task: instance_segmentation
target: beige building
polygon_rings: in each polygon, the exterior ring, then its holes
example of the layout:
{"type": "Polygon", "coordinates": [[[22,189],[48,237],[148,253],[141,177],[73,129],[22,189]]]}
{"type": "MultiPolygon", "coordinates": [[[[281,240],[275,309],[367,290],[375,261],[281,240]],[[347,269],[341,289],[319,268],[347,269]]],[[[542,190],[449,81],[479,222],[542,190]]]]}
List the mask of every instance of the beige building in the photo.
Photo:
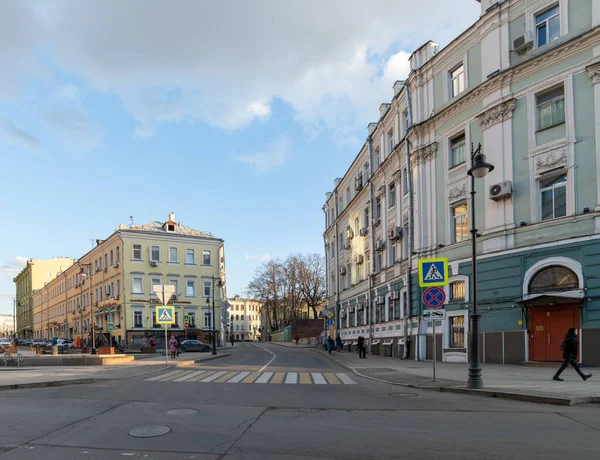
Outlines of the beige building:
{"type": "Polygon", "coordinates": [[[261,327],[261,315],[262,303],[251,299],[244,299],[237,295],[233,298],[227,300],[230,305],[229,310],[230,328],[229,333],[233,335],[237,341],[255,341],[259,339],[261,327]]]}
{"type": "MultiPolygon", "coordinates": [[[[216,318],[220,317],[222,290],[219,281],[225,285],[224,243],[221,239],[176,223],[172,212],[166,221],[156,221],[141,225],[121,226],[105,240],[97,240],[97,245],[63,273],[34,295],[34,328],[36,337],[49,338],[56,336],[87,340],[94,336],[97,345],[108,342],[110,338],[130,348],[140,346],[143,340],[155,336],[160,344],[164,335],[164,328],[156,324],[155,308],[160,302],[151,288],[155,285],[167,284],[175,286],[175,294],[170,303],[175,306],[175,322],[168,331],[178,336],[210,341],[212,332],[212,305],[214,297],[216,318]],[[184,319],[188,319],[188,327],[185,331],[184,319]]],[[[216,321],[215,328],[218,340],[220,334],[220,322],[216,321]]]]}
{"type": "Polygon", "coordinates": [[[52,281],[57,275],[65,270],[73,264],[73,259],[69,258],[55,258],[47,260],[29,259],[25,267],[13,280],[16,286],[16,312],[17,336],[21,338],[31,338],[33,335],[33,296],[34,292],[44,287],[44,285],[52,281]]]}

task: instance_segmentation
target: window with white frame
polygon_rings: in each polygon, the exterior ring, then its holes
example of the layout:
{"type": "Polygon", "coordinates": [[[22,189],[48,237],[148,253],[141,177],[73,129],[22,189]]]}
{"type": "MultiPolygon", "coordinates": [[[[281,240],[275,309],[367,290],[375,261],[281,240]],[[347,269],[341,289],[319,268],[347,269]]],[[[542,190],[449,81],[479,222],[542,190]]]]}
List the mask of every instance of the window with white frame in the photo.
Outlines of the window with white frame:
{"type": "Polygon", "coordinates": [[[186,264],[189,265],[195,265],[195,250],[193,249],[186,249],[186,264]]]}
{"type": "Polygon", "coordinates": [[[159,262],[160,260],[160,247],[158,246],[151,246],[151,261],[154,261],[159,262]]]}
{"type": "Polygon", "coordinates": [[[119,262],[120,260],[120,248],[118,245],[116,248],[116,262],[119,262]]]}
{"type": "Polygon", "coordinates": [[[178,263],[178,248],[176,247],[169,247],[169,251],[168,260],[169,263],[178,263]]]}
{"type": "Polygon", "coordinates": [[[349,288],[351,287],[352,279],[352,266],[349,262],[347,265],[346,271],[347,275],[346,277],[347,285],[346,287],[349,288]]]}
{"type": "Polygon", "coordinates": [[[453,207],[451,211],[452,215],[452,242],[457,242],[466,241],[468,238],[468,229],[467,204],[463,203],[453,207]]]}
{"type": "Polygon", "coordinates": [[[142,259],[142,248],[141,244],[133,244],[132,259],[132,260],[137,261],[141,261],[142,259]]]}
{"type": "Polygon", "coordinates": [[[186,282],[186,297],[195,297],[196,295],[196,290],[195,292],[196,286],[196,281],[194,280],[187,279],[186,282]]]}
{"type": "Polygon", "coordinates": [[[369,219],[369,207],[365,207],[367,208],[364,208],[364,224],[365,228],[369,228],[370,224],[369,219]]]}
{"type": "Polygon", "coordinates": [[[389,244],[390,249],[389,254],[390,252],[389,259],[389,265],[393,265],[396,262],[397,258],[397,243],[394,241],[390,241],[389,244]]]}
{"type": "Polygon", "coordinates": [[[359,236],[360,226],[360,219],[358,216],[355,218],[354,229],[354,236],[359,236]]]}
{"type": "Polygon", "coordinates": [[[154,286],[162,285],[161,284],[161,279],[162,278],[153,276],[152,278],[151,276],[151,296],[157,297],[156,296],[156,294],[154,292],[154,286]]]}
{"type": "Polygon", "coordinates": [[[117,297],[120,296],[120,279],[117,279],[116,282],[116,295],[117,297]]]}
{"type": "Polygon", "coordinates": [[[464,341],[465,333],[465,318],[462,314],[457,316],[452,316],[448,317],[449,333],[449,348],[465,348],[465,339],[464,341]]]}
{"type": "Polygon", "coordinates": [[[212,323],[211,312],[204,312],[204,329],[212,329],[212,323]]]}
{"type": "Polygon", "coordinates": [[[373,160],[374,166],[373,171],[376,171],[379,166],[381,161],[380,154],[380,150],[377,146],[377,148],[375,148],[373,155],[373,160]]]}
{"type": "Polygon", "coordinates": [[[388,155],[389,153],[390,155],[393,150],[394,146],[394,138],[393,129],[387,133],[388,155]]]}
{"type": "Polygon", "coordinates": [[[203,280],[203,296],[207,298],[212,296],[212,280],[203,280]]]}
{"type": "Polygon", "coordinates": [[[566,189],[567,185],[567,174],[565,173],[560,175],[544,179],[539,180],[540,194],[541,218],[542,221],[549,220],[566,216],[567,212],[567,193],[566,189]]]}
{"type": "Polygon", "coordinates": [[[383,251],[378,251],[376,252],[375,261],[375,272],[377,272],[381,271],[382,267],[383,259],[383,254],[382,256],[383,251]]]}
{"type": "Polygon", "coordinates": [[[179,295],[178,283],[178,279],[169,279],[169,285],[174,286],[175,289],[174,294],[175,295],[179,295]]]}
{"type": "Polygon", "coordinates": [[[408,173],[406,168],[405,167],[402,171],[402,189],[403,195],[406,195],[408,192],[408,173]]]}
{"type": "Polygon", "coordinates": [[[560,124],[565,123],[565,103],[564,86],[561,85],[550,90],[536,95],[536,102],[537,124],[538,130],[542,130],[560,124]]]}
{"type": "Polygon", "coordinates": [[[346,189],[346,203],[349,204],[351,200],[351,191],[349,185],[346,189]]]}
{"type": "Polygon", "coordinates": [[[464,163],[466,159],[466,152],[465,135],[466,134],[462,133],[455,137],[450,140],[450,166],[451,168],[460,164],[464,163]]]}
{"type": "Polygon", "coordinates": [[[379,195],[376,199],[375,212],[374,211],[375,217],[374,215],[375,219],[380,219],[381,217],[381,198],[379,195]]]}
{"type": "Polygon", "coordinates": [[[137,328],[142,328],[143,326],[143,311],[137,310],[135,310],[134,313],[134,327],[137,328]]]}
{"type": "Polygon", "coordinates": [[[560,7],[557,5],[535,16],[536,30],[536,46],[541,47],[551,42],[560,38],[560,7]]]}
{"type": "Polygon", "coordinates": [[[143,278],[140,276],[135,276],[133,277],[132,278],[132,294],[139,295],[143,294],[143,278]]]}
{"type": "Polygon", "coordinates": [[[363,166],[363,182],[366,182],[369,178],[369,163],[367,162],[365,162],[363,166]]]}
{"type": "Polygon", "coordinates": [[[205,266],[211,266],[212,264],[211,258],[211,254],[210,250],[203,250],[202,253],[202,264],[205,266]]]}
{"type": "Polygon", "coordinates": [[[465,88],[465,82],[464,65],[461,63],[460,65],[450,72],[451,96],[453,98],[457,96],[463,92],[465,88]]]}
{"type": "Polygon", "coordinates": [[[395,182],[392,182],[388,187],[388,208],[391,208],[395,206],[396,202],[396,197],[395,182]]]}

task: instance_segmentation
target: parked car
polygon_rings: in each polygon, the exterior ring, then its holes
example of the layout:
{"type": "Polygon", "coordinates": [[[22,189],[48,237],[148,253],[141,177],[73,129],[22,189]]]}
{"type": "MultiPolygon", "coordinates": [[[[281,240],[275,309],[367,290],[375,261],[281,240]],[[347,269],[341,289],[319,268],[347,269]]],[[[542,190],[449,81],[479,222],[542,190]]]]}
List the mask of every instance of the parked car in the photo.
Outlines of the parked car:
{"type": "Polygon", "coordinates": [[[212,350],[211,345],[203,343],[197,340],[186,340],[181,342],[180,351],[185,352],[208,352],[212,350]]]}
{"type": "Polygon", "coordinates": [[[46,345],[46,341],[42,339],[33,339],[31,343],[31,346],[36,347],[45,347],[46,345]]]}
{"type": "Polygon", "coordinates": [[[5,351],[10,347],[12,346],[12,342],[9,339],[5,338],[0,338],[0,349],[1,351],[5,351]]]}
{"type": "MultiPolygon", "coordinates": [[[[58,346],[58,351],[59,353],[63,353],[67,350],[72,349],[74,345],[72,341],[68,339],[58,339],[57,342],[56,346],[58,346]]],[[[45,351],[51,353],[52,349],[52,343],[47,343],[46,346],[45,351]]]]}

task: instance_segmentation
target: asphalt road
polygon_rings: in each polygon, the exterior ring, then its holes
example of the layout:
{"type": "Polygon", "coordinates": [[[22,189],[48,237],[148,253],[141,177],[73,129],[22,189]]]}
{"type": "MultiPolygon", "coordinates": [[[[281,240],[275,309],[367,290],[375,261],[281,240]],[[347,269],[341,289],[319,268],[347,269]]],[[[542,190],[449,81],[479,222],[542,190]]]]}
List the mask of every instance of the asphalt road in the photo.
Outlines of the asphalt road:
{"type": "Polygon", "coordinates": [[[130,379],[64,387],[7,391],[0,393],[0,460],[42,459],[47,460],[144,458],[149,460],[194,459],[254,460],[399,459],[596,459],[600,458],[600,407],[593,405],[563,407],[412,389],[365,380],[340,367],[324,356],[307,349],[286,348],[272,344],[238,344],[230,356],[205,363],[130,379]],[[129,431],[141,427],[143,435],[162,428],[167,433],[152,437],[133,437],[129,431]]]}

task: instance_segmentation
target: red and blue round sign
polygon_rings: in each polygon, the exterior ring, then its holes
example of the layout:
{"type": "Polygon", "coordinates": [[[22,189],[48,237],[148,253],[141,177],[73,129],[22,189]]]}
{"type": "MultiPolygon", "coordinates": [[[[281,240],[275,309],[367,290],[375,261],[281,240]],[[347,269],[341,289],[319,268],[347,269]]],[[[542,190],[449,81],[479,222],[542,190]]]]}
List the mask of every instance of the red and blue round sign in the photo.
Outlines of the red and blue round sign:
{"type": "Polygon", "coordinates": [[[429,287],[423,292],[422,299],[424,304],[429,308],[434,309],[443,308],[446,299],[446,295],[443,289],[439,287],[429,287]]]}

